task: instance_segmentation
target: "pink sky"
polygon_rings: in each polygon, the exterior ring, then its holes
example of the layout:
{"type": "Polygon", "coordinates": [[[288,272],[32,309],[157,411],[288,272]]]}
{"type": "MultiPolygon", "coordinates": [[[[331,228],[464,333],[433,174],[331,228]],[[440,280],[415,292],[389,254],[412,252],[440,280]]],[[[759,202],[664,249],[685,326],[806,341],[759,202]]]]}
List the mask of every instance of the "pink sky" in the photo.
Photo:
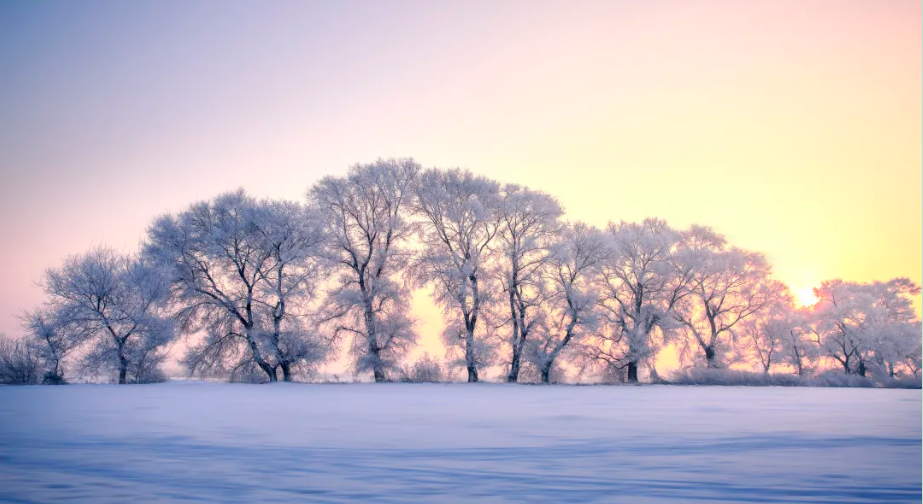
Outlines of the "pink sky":
{"type": "MultiPolygon", "coordinates": [[[[298,199],[315,179],[382,156],[413,156],[425,166],[455,166],[548,191],[561,199],[569,217],[597,224],[659,215],[678,228],[694,222],[714,226],[735,244],[767,253],[778,278],[801,290],[835,277],[863,281],[905,276],[921,284],[923,181],[923,79],[920,1],[666,2],[252,2],[0,2],[0,227],[3,282],[0,286],[0,332],[20,334],[15,316],[43,299],[35,284],[46,268],[100,243],[134,251],[152,217],[241,186],[256,196],[298,199]]],[[[424,325],[424,341],[436,341],[437,320],[424,325]]],[[[425,296],[417,296],[417,312],[429,315],[425,296]]]]}

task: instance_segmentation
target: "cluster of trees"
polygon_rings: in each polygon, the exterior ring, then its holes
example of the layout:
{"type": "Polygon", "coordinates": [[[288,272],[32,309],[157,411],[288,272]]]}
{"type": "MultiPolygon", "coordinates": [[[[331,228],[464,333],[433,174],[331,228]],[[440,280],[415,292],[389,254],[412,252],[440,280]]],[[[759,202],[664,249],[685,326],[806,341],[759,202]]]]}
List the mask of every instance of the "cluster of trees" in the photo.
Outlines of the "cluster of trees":
{"type": "Polygon", "coordinates": [[[309,374],[347,347],[353,370],[383,382],[413,375],[429,380],[445,378],[442,366],[429,356],[412,366],[405,362],[418,337],[408,312],[413,289],[429,288],[445,316],[446,368],[463,372],[469,382],[480,381],[485,367],[501,366],[507,381],[559,381],[570,370],[633,383],[645,371],[656,380],[655,356],[668,344],[678,349],[683,365],[713,368],[747,364],[767,372],[778,368],[804,375],[835,366],[850,374],[896,377],[920,375],[921,327],[909,299],[921,289],[905,278],[867,284],[830,280],[814,290],[819,302],[811,308],[797,308],[785,284],[773,279],[765,256],[729,245],[721,234],[701,225],[678,231],[660,219],[612,223],[605,229],[565,220],[563,209],[553,196],[514,184],[503,184],[461,169],[423,169],[409,158],[353,166],[345,177],[325,177],[307,191],[305,202],[257,200],[239,190],[154,220],[137,254],[125,255],[103,247],[69,259],[43,276],[47,302],[22,317],[28,338],[4,344],[0,365],[23,376],[49,383],[64,383],[64,362],[76,355],[83,370],[118,377],[118,383],[156,381],[168,344],[184,334],[189,346],[181,362],[192,373],[240,380],[287,381],[309,374]]]}

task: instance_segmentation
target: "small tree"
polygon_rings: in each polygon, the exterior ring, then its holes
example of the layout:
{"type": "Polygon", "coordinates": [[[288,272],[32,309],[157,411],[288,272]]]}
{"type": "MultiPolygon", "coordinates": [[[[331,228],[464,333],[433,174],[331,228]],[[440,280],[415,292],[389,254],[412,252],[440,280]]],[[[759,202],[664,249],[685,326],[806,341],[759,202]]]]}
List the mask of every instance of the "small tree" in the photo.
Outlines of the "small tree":
{"type": "Polygon", "coordinates": [[[59,313],[53,306],[47,306],[22,314],[22,325],[29,336],[29,340],[43,368],[43,384],[62,384],[66,383],[64,367],[64,359],[81,343],[89,338],[83,331],[85,327],[80,323],[65,325],[64,321],[74,319],[66,314],[67,306],[58,307],[64,313],[59,313]]]}
{"type": "Polygon", "coordinates": [[[5,334],[0,333],[0,384],[19,385],[37,384],[39,380],[40,368],[37,356],[33,353],[25,342],[8,338],[5,334]]]}
{"type": "Polygon", "coordinates": [[[115,371],[119,385],[139,380],[141,366],[150,355],[161,351],[174,337],[172,322],[160,308],[170,291],[161,271],[136,258],[118,253],[109,248],[100,247],[86,254],[69,257],[61,268],[46,271],[43,286],[49,297],[49,305],[54,307],[59,327],[66,328],[70,341],[95,341],[84,359],[84,366],[90,370],[115,371]]]}

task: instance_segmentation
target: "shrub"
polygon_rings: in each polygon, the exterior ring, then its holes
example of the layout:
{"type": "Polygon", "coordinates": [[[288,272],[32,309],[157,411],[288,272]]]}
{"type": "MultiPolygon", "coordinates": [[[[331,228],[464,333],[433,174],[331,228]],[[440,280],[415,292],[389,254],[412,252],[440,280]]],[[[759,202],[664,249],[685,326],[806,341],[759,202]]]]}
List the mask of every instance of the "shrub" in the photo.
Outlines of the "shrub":
{"type": "Polygon", "coordinates": [[[23,342],[10,339],[0,333],[0,383],[13,385],[38,384],[40,377],[40,368],[37,356],[23,342]]]}
{"type": "Polygon", "coordinates": [[[425,353],[420,359],[411,366],[406,366],[401,369],[400,381],[412,383],[435,383],[445,381],[446,374],[444,369],[440,362],[429,354],[425,353]]]}

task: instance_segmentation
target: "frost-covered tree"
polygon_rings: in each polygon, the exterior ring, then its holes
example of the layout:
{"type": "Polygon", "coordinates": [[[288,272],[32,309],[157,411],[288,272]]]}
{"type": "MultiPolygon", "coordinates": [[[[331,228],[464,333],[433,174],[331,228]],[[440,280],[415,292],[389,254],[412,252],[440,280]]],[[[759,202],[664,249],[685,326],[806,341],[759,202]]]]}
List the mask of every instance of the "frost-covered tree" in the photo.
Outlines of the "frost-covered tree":
{"type": "Polygon", "coordinates": [[[732,330],[739,347],[748,357],[755,358],[764,373],[769,374],[773,364],[787,362],[792,363],[800,376],[803,372],[808,343],[800,337],[802,320],[794,306],[793,297],[786,286],[780,282],[771,281],[769,288],[775,290],[772,294],[774,298],[764,309],[741,321],[738,327],[732,330]]]}
{"type": "Polygon", "coordinates": [[[256,368],[271,382],[277,381],[280,370],[284,381],[291,381],[295,367],[309,367],[325,357],[328,345],[305,320],[307,307],[314,301],[323,261],[320,249],[324,237],[315,215],[305,207],[295,203],[255,200],[241,190],[221,195],[211,201],[199,202],[180,214],[161,217],[150,227],[144,249],[145,256],[162,267],[167,273],[175,316],[187,334],[203,333],[205,338],[190,346],[184,361],[190,371],[208,375],[227,374],[234,376],[256,368]]]}
{"type": "Polygon", "coordinates": [[[805,376],[813,372],[820,353],[820,348],[812,335],[813,310],[803,307],[785,313],[783,319],[788,321],[782,325],[786,329],[781,335],[781,346],[779,356],[779,361],[792,367],[799,376],[805,376]]]}
{"type": "Polygon", "coordinates": [[[533,329],[540,320],[540,309],[544,296],[542,285],[543,270],[549,255],[549,247],[557,237],[560,227],[558,220],[563,211],[559,203],[550,195],[514,184],[505,184],[501,190],[498,208],[499,228],[496,238],[496,246],[499,276],[508,305],[506,310],[508,318],[505,325],[509,327],[510,332],[507,340],[511,349],[507,382],[516,382],[519,376],[523,349],[533,329]]]}
{"type": "Polygon", "coordinates": [[[74,319],[67,316],[66,311],[70,305],[59,306],[57,310],[52,306],[46,306],[24,313],[21,318],[23,327],[29,338],[29,343],[40,361],[43,371],[43,383],[50,384],[61,384],[66,383],[64,361],[67,356],[84,341],[88,339],[86,334],[82,332],[84,328],[81,324],[74,324],[66,325],[65,321],[74,319]]]}
{"type": "Polygon", "coordinates": [[[649,218],[640,223],[623,222],[610,224],[608,230],[610,251],[603,265],[603,288],[601,301],[607,328],[597,346],[598,357],[610,365],[627,367],[627,381],[638,382],[638,367],[652,359],[659,347],[654,340],[656,329],[663,335],[677,326],[672,314],[677,303],[688,291],[694,264],[686,260],[680,245],[681,235],[659,219],[649,218]]]}
{"type": "Polygon", "coordinates": [[[489,270],[490,249],[499,231],[499,186],[496,182],[460,169],[442,170],[431,169],[423,173],[416,190],[415,209],[424,222],[420,229],[420,237],[423,247],[414,262],[412,277],[417,286],[433,285],[435,299],[452,318],[443,336],[448,350],[460,350],[470,383],[479,381],[478,368],[490,362],[492,349],[486,337],[475,335],[486,313],[486,308],[492,299],[487,284],[492,275],[489,270]]]}
{"type": "Polygon", "coordinates": [[[352,167],[345,178],[325,177],[308,191],[309,204],[320,215],[328,236],[327,253],[335,263],[337,275],[326,301],[327,308],[324,320],[333,325],[335,335],[351,334],[351,353],[356,372],[371,371],[376,382],[386,381],[390,370],[399,370],[401,360],[416,341],[412,318],[407,315],[410,296],[409,291],[398,279],[410,258],[407,240],[414,232],[414,224],[407,218],[421,167],[411,159],[389,159],[352,167]]]}
{"type": "Polygon", "coordinates": [[[533,339],[526,343],[527,358],[538,367],[542,383],[549,383],[553,367],[561,353],[576,341],[595,328],[598,318],[597,309],[599,286],[599,269],[606,259],[608,252],[606,239],[602,232],[595,228],[582,223],[564,225],[559,233],[559,238],[551,247],[545,279],[547,296],[543,305],[544,315],[533,339]]]}
{"type": "Polygon", "coordinates": [[[71,338],[78,337],[93,342],[84,358],[84,366],[91,371],[116,371],[119,384],[145,381],[145,371],[149,371],[158,364],[166,345],[174,339],[174,328],[171,320],[161,308],[169,293],[169,286],[160,270],[137,258],[119,253],[109,248],[101,247],[82,255],[72,256],[66,259],[62,267],[46,270],[42,286],[49,298],[48,305],[54,309],[58,327],[68,328],[71,338]]]}
{"type": "Polygon", "coordinates": [[[687,343],[699,348],[708,368],[718,368],[724,353],[730,350],[731,331],[741,322],[763,310],[774,300],[774,289],[769,277],[771,268],[763,255],[728,246],[724,237],[705,227],[694,226],[683,236],[684,259],[690,269],[691,278],[686,293],[673,310],[674,317],[683,327],[688,338],[687,343]]]}
{"type": "Polygon", "coordinates": [[[819,300],[815,307],[816,324],[814,329],[825,354],[843,367],[844,373],[865,376],[871,367],[876,367],[875,374],[895,376],[897,367],[910,362],[919,351],[920,337],[920,323],[913,310],[911,297],[920,293],[920,287],[905,278],[897,278],[890,281],[864,284],[839,280],[826,281],[814,291],[819,300]]]}

